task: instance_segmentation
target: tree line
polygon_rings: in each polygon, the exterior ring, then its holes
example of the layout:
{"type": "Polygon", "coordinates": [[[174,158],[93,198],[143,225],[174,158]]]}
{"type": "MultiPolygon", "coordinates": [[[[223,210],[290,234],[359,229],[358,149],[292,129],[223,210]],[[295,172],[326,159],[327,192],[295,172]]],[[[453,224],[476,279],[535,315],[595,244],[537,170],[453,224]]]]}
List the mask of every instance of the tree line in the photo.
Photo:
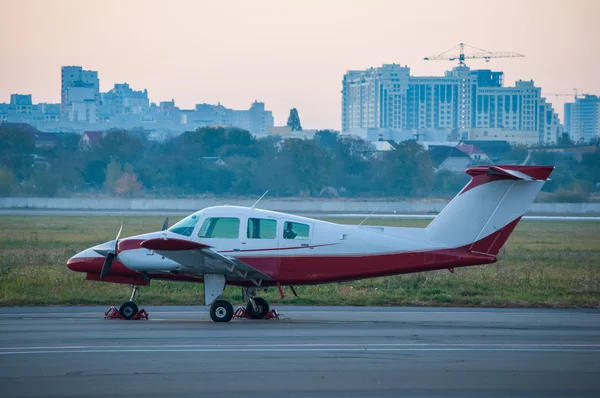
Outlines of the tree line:
{"type": "MultiPolygon", "coordinates": [[[[283,138],[276,136],[257,138],[245,130],[226,127],[207,127],[184,133],[161,142],[148,139],[147,133],[140,131],[110,130],[88,147],[82,147],[80,134],[60,134],[54,147],[37,149],[32,135],[0,127],[0,195],[70,196],[76,194],[100,194],[126,196],[148,195],[170,197],[184,197],[197,195],[238,196],[260,195],[267,190],[278,197],[336,197],[446,197],[455,195],[470,178],[463,173],[437,172],[428,152],[415,141],[403,141],[392,151],[377,152],[373,143],[354,136],[343,136],[328,130],[318,131],[312,139],[283,138]]],[[[532,155],[536,164],[560,164],[547,187],[548,191],[573,190],[589,192],[594,190],[600,171],[600,157],[597,152],[580,163],[543,153],[532,155]]]]}

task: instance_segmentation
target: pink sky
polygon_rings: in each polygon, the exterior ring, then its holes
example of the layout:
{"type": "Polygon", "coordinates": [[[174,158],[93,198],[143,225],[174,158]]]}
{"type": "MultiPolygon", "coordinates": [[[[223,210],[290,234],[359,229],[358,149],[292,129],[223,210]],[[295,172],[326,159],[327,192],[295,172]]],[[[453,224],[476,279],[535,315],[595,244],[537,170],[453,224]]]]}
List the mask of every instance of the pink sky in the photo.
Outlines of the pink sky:
{"type": "MultiPolygon", "coordinates": [[[[107,91],[116,83],[128,82],[134,89],[147,88],[152,102],[174,99],[181,108],[192,108],[195,103],[218,103],[236,109],[247,109],[254,100],[264,101],[274,113],[276,125],[286,122],[290,107],[297,107],[304,128],[341,128],[341,82],[345,71],[395,62],[408,65],[414,75],[441,75],[454,64],[448,61],[424,61],[423,57],[442,52],[461,41],[490,51],[512,51],[525,54],[526,58],[498,59],[488,63],[478,60],[467,63],[473,68],[488,68],[505,71],[505,83],[512,86],[517,79],[533,80],[546,93],[572,93],[575,87],[582,93],[600,94],[600,1],[594,0],[378,0],[216,1],[62,0],[46,1],[24,0],[0,0],[0,55],[0,102],[8,102],[10,93],[32,93],[34,102],[60,102],[60,66],[79,65],[99,72],[101,91],[107,91]]],[[[562,105],[571,97],[547,96],[562,116],[562,105]]]]}

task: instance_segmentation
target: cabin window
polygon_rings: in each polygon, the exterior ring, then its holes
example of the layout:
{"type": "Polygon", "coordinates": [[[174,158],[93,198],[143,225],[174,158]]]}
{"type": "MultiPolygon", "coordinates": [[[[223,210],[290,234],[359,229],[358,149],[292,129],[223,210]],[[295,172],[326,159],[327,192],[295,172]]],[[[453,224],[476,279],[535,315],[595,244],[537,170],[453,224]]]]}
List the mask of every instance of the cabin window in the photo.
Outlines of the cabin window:
{"type": "Polygon", "coordinates": [[[276,239],[277,220],[269,219],[249,218],[247,228],[247,238],[252,239],[276,239]]]}
{"type": "Polygon", "coordinates": [[[208,218],[203,222],[198,235],[199,238],[208,238],[231,239],[237,239],[239,236],[240,218],[222,217],[214,217],[212,218],[208,218]]]}
{"type": "Polygon", "coordinates": [[[195,228],[195,227],[199,220],[199,215],[195,213],[181,220],[168,229],[168,231],[177,234],[185,236],[191,236],[195,228]]]}
{"type": "Polygon", "coordinates": [[[309,225],[296,222],[292,222],[286,221],[284,224],[284,228],[283,235],[284,239],[288,239],[303,240],[309,239],[310,226],[309,225]]]}

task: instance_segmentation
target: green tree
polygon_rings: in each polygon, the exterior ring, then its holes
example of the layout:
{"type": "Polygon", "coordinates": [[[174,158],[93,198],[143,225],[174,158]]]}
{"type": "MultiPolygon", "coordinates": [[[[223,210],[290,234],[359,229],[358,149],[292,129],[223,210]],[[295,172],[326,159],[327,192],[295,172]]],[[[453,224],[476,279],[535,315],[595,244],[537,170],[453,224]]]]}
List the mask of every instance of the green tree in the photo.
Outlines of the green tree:
{"type": "Polygon", "coordinates": [[[293,194],[297,194],[301,191],[309,191],[311,194],[329,184],[331,159],[327,151],[319,147],[314,140],[294,139],[288,139],[283,142],[276,167],[279,174],[272,183],[277,187],[285,190],[293,194]]]}
{"type": "Polygon", "coordinates": [[[28,180],[23,182],[23,189],[27,194],[45,197],[51,197],[55,196],[61,187],[62,183],[60,176],[45,167],[34,167],[28,180]]]}
{"type": "Polygon", "coordinates": [[[292,131],[302,131],[302,128],[298,112],[296,108],[291,108],[289,116],[287,122],[287,127],[291,127],[292,131]]]}
{"type": "Polygon", "coordinates": [[[571,139],[570,135],[566,133],[562,133],[558,140],[558,145],[565,146],[571,146],[573,145],[573,141],[571,139]]]}
{"type": "Polygon", "coordinates": [[[395,150],[386,152],[383,157],[383,162],[380,175],[378,179],[386,195],[397,196],[424,196],[429,194],[434,182],[434,171],[431,159],[428,152],[418,143],[414,141],[402,141],[395,150]]]}
{"type": "Polygon", "coordinates": [[[114,158],[123,163],[127,162],[134,163],[143,156],[146,142],[140,136],[130,134],[124,130],[113,129],[106,132],[102,138],[99,139],[99,148],[93,148],[93,152],[94,152],[101,157],[107,159],[114,158]]]}
{"type": "Polygon", "coordinates": [[[4,167],[0,167],[0,196],[9,196],[12,192],[16,185],[16,179],[13,173],[8,169],[4,167]]]}
{"type": "Polygon", "coordinates": [[[106,170],[105,178],[104,187],[108,192],[115,192],[117,187],[117,182],[121,177],[123,173],[123,170],[120,162],[113,158],[110,163],[107,165],[106,170]]]}
{"type": "Polygon", "coordinates": [[[314,139],[320,146],[330,152],[334,152],[339,146],[339,134],[335,132],[328,130],[320,130],[315,133],[314,139]]]}
{"type": "Polygon", "coordinates": [[[31,133],[26,131],[20,131],[17,129],[10,127],[4,127],[0,123],[0,159],[6,155],[22,155],[35,153],[35,142],[31,133]]]}
{"type": "Polygon", "coordinates": [[[115,191],[118,195],[127,196],[134,196],[142,192],[142,184],[138,181],[136,173],[124,172],[121,176],[115,183],[115,191]]]}

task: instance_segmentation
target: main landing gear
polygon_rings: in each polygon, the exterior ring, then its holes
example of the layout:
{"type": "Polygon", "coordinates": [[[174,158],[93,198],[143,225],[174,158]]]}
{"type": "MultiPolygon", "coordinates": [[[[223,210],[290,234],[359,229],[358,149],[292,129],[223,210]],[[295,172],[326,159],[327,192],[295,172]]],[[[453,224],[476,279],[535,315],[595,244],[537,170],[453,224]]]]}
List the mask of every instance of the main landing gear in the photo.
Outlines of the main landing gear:
{"type": "Polygon", "coordinates": [[[233,306],[228,301],[224,300],[217,300],[212,303],[210,310],[210,315],[211,319],[215,322],[229,322],[232,318],[234,314],[233,306]]]}
{"type": "Polygon", "coordinates": [[[214,301],[210,307],[210,317],[215,322],[229,322],[232,318],[241,319],[245,318],[256,319],[269,319],[278,318],[278,314],[275,310],[271,310],[268,303],[264,298],[256,297],[257,289],[253,287],[244,287],[242,290],[244,300],[247,300],[247,305],[245,307],[240,307],[234,312],[233,306],[228,301],[220,299],[214,301]]]}

